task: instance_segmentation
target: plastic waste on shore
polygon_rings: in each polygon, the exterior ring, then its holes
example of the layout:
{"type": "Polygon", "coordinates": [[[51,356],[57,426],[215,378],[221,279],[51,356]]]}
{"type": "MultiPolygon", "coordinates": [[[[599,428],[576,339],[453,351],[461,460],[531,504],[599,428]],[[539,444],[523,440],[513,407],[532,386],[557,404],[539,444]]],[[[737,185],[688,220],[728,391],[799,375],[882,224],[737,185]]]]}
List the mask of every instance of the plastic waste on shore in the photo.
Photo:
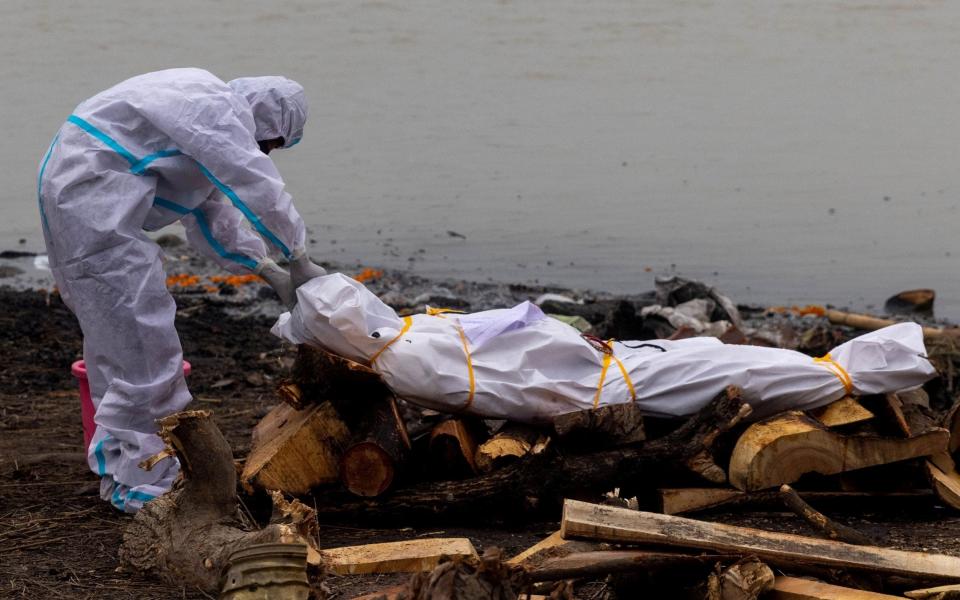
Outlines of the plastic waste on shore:
{"type": "Polygon", "coordinates": [[[402,318],[361,284],[339,273],[313,279],[298,290],[298,305],[281,316],[271,331],[289,342],[311,344],[356,361],[371,364],[399,397],[442,412],[456,412],[535,423],[548,421],[560,414],[604,405],[635,401],[652,416],[680,417],[690,415],[706,405],[725,385],[740,385],[756,419],[791,409],[812,409],[848,395],[885,393],[919,386],[936,373],[925,355],[922,330],[917,324],[905,323],[872,332],[841,345],[821,360],[790,350],[725,344],[714,338],[644,341],[605,341],[581,335],[575,328],[545,316],[535,304],[525,302],[513,308],[465,314],[437,311],[402,318]]]}
{"type": "Polygon", "coordinates": [[[34,257],[33,265],[35,269],[43,271],[50,271],[49,263],[49,259],[47,255],[38,255],[34,257]]]}

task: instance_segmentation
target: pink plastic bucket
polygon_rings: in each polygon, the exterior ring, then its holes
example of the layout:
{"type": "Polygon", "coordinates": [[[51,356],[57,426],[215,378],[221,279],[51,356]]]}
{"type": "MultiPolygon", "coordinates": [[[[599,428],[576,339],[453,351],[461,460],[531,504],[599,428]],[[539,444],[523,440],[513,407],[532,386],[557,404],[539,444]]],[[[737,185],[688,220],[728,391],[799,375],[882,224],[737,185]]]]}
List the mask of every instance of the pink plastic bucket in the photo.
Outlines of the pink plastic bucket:
{"type": "MultiPolygon", "coordinates": [[[[94,418],[95,410],[92,402],[85,364],[83,360],[75,361],[71,366],[71,373],[77,378],[79,387],[81,406],[81,413],[84,436],[84,447],[86,452],[95,430],[95,425],[94,418]]],[[[189,376],[191,370],[191,366],[189,362],[183,361],[184,376],[189,376]]]]}

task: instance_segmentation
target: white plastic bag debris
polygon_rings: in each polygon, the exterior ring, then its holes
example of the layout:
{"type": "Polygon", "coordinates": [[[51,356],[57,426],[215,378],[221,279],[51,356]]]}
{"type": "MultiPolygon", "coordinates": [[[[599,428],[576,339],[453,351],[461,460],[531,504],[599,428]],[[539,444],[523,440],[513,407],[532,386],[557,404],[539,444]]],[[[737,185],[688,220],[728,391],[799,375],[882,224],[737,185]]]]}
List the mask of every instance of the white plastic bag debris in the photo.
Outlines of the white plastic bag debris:
{"type": "Polygon", "coordinates": [[[715,338],[692,338],[674,341],[614,342],[607,346],[584,338],[575,328],[544,315],[528,302],[514,308],[469,314],[425,314],[402,318],[361,284],[341,274],[332,274],[307,282],[297,291],[298,303],[293,311],[282,315],[271,331],[290,342],[311,344],[359,362],[371,363],[397,395],[416,404],[444,412],[463,412],[484,417],[538,423],[564,413],[604,405],[636,401],[647,415],[677,417],[689,416],[709,403],[726,385],[738,385],[754,410],[751,418],[760,418],[790,409],[810,410],[850,394],[886,393],[918,386],[936,374],[925,353],[921,328],[914,323],[899,324],[861,336],[834,349],[827,359],[818,359],[790,350],[724,344],[715,338]]]}

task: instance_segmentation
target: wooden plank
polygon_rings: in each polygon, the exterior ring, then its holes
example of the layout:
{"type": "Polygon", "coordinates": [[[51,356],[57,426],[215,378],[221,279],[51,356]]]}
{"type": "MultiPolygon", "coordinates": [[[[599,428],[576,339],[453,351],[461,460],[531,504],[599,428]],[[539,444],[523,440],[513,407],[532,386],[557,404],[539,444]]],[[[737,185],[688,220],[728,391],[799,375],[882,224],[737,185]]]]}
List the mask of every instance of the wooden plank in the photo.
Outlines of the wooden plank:
{"type": "Polygon", "coordinates": [[[763,597],[773,600],[889,600],[901,597],[844,587],[805,579],[786,576],[775,577],[773,590],[763,597]]]}
{"type": "Polygon", "coordinates": [[[661,512],[668,515],[672,515],[703,510],[726,504],[737,499],[744,498],[747,494],[739,490],[724,488],[665,488],[658,490],[661,512]]]}
{"type": "Polygon", "coordinates": [[[436,567],[442,556],[469,558],[478,558],[477,552],[468,538],[434,538],[432,539],[421,539],[324,549],[319,552],[320,558],[331,571],[339,575],[383,573],[416,572],[431,570],[436,567]]]}
{"type": "Polygon", "coordinates": [[[580,540],[565,540],[561,535],[561,531],[557,531],[513,557],[504,562],[509,566],[528,565],[535,565],[549,558],[562,557],[570,554],[600,550],[608,546],[599,543],[580,540]]]}
{"type": "Polygon", "coordinates": [[[803,474],[816,473],[828,475],[945,452],[950,437],[946,429],[934,428],[906,439],[850,435],[844,435],[828,429],[802,412],[792,411],[780,416],[753,424],[739,438],[731,456],[728,479],[734,487],[746,491],[754,491],[797,481],[803,474]]]}
{"type": "Polygon", "coordinates": [[[960,475],[957,471],[951,455],[946,453],[933,456],[930,460],[925,461],[925,468],[934,491],[939,500],[947,506],[956,510],[960,510],[960,475]]]}
{"type": "Polygon", "coordinates": [[[762,560],[785,565],[808,564],[845,568],[931,579],[960,580],[960,558],[950,556],[855,545],[801,536],[699,521],[691,519],[593,504],[567,499],[565,503],[561,531],[564,539],[577,537],[615,543],[657,544],[677,547],[706,549],[711,551],[755,555],[762,560]]]}
{"type": "Polygon", "coordinates": [[[954,600],[960,598],[960,585],[947,585],[931,588],[921,589],[904,592],[906,597],[916,600],[954,600]]]}
{"type": "MultiPolygon", "coordinates": [[[[688,513],[723,507],[753,506],[782,508],[778,490],[766,490],[755,492],[745,492],[729,488],[663,488],[658,490],[661,513],[671,515],[688,513]]],[[[797,491],[801,498],[818,506],[825,505],[835,506],[840,508],[854,506],[901,506],[930,501],[932,494],[930,490],[916,490],[900,492],[823,491],[797,491]]]]}
{"type": "Polygon", "coordinates": [[[693,567],[701,566],[705,571],[713,567],[717,562],[727,557],[723,555],[688,554],[673,552],[658,552],[643,550],[607,550],[576,553],[561,557],[553,558],[528,571],[529,580],[535,582],[587,578],[599,578],[612,573],[635,572],[650,572],[659,570],[683,568],[690,572],[693,567]]]}
{"type": "Polygon", "coordinates": [[[827,427],[838,427],[866,421],[873,418],[874,414],[864,407],[853,397],[847,396],[823,407],[810,411],[811,416],[827,427]]]}

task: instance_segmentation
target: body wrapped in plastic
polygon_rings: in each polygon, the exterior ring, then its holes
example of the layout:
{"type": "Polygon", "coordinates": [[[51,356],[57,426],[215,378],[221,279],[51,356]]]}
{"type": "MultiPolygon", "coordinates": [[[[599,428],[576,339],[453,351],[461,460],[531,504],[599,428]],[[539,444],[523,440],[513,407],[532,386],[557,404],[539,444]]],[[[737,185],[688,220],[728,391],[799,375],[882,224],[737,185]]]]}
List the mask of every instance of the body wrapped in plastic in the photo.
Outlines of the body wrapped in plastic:
{"type": "Polygon", "coordinates": [[[339,273],[313,279],[297,290],[298,303],[294,310],[282,315],[271,331],[290,342],[313,345],[359,362],[370,362],[399,397],[434,410],[541,424],[562,413],[635,400],[648,416],[687,417],[703,407],[727,385],[739,385],[753,410],[752,419],[760,418],[790,409],[809,410],[851,394],[858,395],[892,392],[919,386],[936,373],[926,356],[921,328],[913,323],[898,324],[857,338],[835,348],[828,359],[816,359],[792,350],[724,344],[715,338],[609,343],[607,348],[584,338],[575,328],[544,315],[537,306],[526,302],[515,307],[468,314],[425,314],[402,318],[361,284],[339,273]]]}

